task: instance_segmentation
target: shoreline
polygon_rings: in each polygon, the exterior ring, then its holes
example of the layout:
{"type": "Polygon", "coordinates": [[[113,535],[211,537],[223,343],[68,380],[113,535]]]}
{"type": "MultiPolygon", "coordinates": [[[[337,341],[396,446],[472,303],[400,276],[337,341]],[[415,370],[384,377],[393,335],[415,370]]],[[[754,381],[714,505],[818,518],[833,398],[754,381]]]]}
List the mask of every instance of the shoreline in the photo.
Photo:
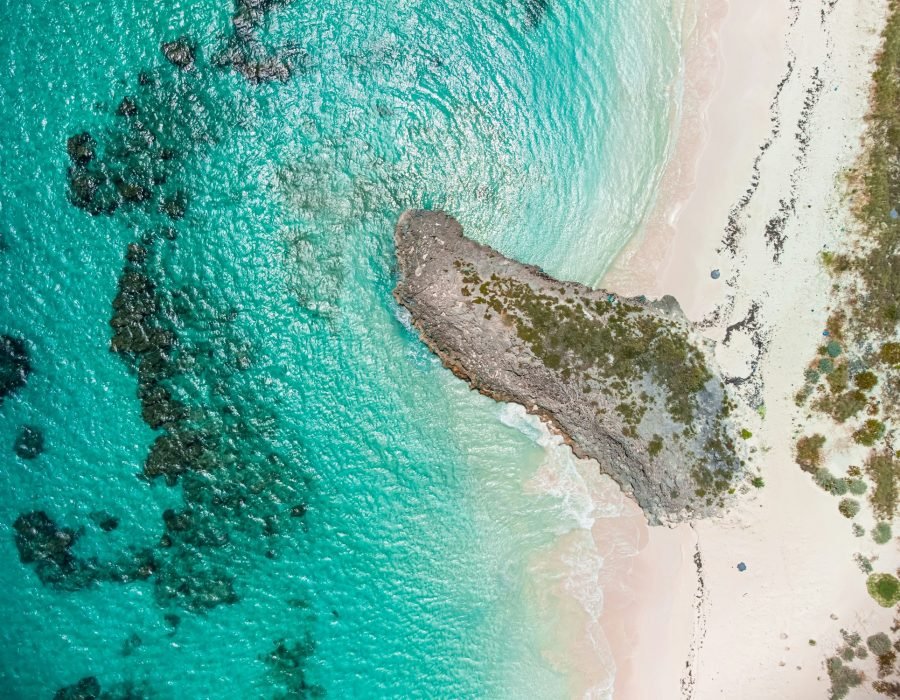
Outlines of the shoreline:
{"type": "Polygon", "coordinates": [[[616,661],[615,700],[648,698],[777,697],[825,697],[829,686],[823,661],[840,642],[839,628],[855,624],[873,632],[890,624],[892,611],[877,608],[851,555],[862,544],[850,534],[849,523],[837,513],[835,501],[794,464],[792,450],[798,411],[791,400],[825,325],[831,280],[819,265],[819,250],[837,245],[851,217],[841,200],[839,178],[861,151],[870,75],[887,4],[881,1],[831,5],[828,10],[784,2],[777,9],[739,0],[702,0],[694,37],[685,52],[685,111],[671,160],[667,163],[657,201],[642,230],[626,246],[599,284],[620,295],[676,296],[687,316],[718,342],[717,359],[746,404],[765,407],[765,418],[745,415],[764,488],[741,487],[734,505],[722,517],[672,529],[648,528],[634,512],[640,545],[625,571],[604,585],[605,604],[601,622],[616,661]],[[747,561],[747,572],[736,570],[739,561],[747,561]]]}

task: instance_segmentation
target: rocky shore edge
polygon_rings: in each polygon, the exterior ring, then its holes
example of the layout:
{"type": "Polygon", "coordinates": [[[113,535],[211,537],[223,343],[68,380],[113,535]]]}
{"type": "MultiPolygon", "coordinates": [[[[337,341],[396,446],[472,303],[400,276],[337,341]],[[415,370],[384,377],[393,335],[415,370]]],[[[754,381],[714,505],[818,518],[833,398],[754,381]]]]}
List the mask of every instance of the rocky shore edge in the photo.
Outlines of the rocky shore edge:
{"type": "Polygon", "coordinates": [[[737,489],[744,465],[731,414],[734,407],[714,362],[711,346],[697,335],[672,296],[651,302],[642,297],[626,298],[576,283],[555,280],[534,266],[521,264],[465,237],[460,223],[444,212],[412,210],[402,214],[395,228],[398,279],[394,292],[395,300],[409,311],[414,329],[442,363],[476,390],[496,400],[519,403],[558,430],[578,456],[592,458],[640,505],[651,524],[671,523],[716,513],[737,489]]]}

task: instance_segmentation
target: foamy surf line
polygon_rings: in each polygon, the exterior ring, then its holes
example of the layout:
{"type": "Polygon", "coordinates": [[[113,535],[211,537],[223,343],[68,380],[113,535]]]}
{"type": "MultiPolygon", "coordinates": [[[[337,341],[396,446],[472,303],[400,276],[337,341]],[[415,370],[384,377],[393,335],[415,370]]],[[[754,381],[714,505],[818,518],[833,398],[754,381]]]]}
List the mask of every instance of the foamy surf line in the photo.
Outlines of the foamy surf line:
{"type": "Polygon", "coordinates": [[[600,622],[604,609],[604,577],[614,576],[624,560],[637,554],[637,548],[622,538],[603,540],[597,532],[625,513],[625,497],[620,488],[602,472],[595,461],[577,458],[559,434],[552,432],[544,422],[517,404],[503,404],[499,415],[501,422],[517,430],[543,448],[544,456],[536,472],[522,487],[530,493],[551,497],[557,502],[560,518],[557,536],[551,548],[534,554],[529,572],[537,584],[541,615],[548,629],[547,644],[542,653],[560,670],[569,675],[573,696],[602,700],[612,698],[616,669],[611,648],[600,622]]]}

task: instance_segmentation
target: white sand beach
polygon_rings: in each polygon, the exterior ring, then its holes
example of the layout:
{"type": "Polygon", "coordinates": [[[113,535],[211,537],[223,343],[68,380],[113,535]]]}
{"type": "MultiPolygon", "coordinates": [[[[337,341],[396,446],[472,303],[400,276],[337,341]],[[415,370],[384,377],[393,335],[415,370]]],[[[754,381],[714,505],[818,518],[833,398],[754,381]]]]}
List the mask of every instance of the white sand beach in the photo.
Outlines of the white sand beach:
{"type": "MultiPolygon", "coordinates": [[[[808,425],[807,410],[795,407],[793,397],[822,337],[832,281],[819,263],[822,249],[835,249],[853,222],[843,199],[842,175],[859,157],[871,75],[888,4],[882,0],[800,3],[790,1],[710,0],[704,4],[686,55],[684,116],[657,205],[644,230],[623,253],[601,285],[623,294],[675,295],[685,312],[717,344],[717,358],[746,404],[764,406],[764,413],[742,416],[754,453],[753,470],[764,478],[764,488],[740,487],[736,501],[721,518],[673,528],[646,528],[635,510],[632,536],[642,543],[640,551],[606,588],[603,626],[617,664],[616,700],[687,698],[825,698],[829,682],[823,661],[841,644],[841,627],[866,635],[889,629],[893,613],[870,598],[853,553],[879,554],[879,570],[892,571],[900,562],[895,542],[879,548],[868,538],[855,538],[834,497],[822,491],[794,462],[792,451],[799,424],[808,425]]],[[[836,436],[825,461],[846,468],[853,444],[836,436]]],[[[869,697],[864,687],[851,691],[850,697],[869,697]]],[[[868,529],[874,521],[865,512],[859,519],[868,529]]]]}

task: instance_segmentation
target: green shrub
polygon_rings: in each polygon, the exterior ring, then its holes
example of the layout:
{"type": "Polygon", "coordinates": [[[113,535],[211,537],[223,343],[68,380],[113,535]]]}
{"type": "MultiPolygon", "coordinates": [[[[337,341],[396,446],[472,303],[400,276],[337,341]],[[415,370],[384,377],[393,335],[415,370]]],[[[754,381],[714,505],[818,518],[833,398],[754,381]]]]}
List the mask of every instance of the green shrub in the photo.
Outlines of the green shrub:
{"type": "Polygon", "coordinates": [[[860,505],[857,500],[850,498],[843,498],[840,502],[838,508],[840,513],[845,517],[852,520],[860,511],[860,505]]]}
{"type": "Polygon", "coordinates": [[[834,363],[832,359],[828,358],[823,358],[818,362],[818,367],[819,371],[826,374],[834,371],[834,363]]]}
{"type": "Polygon", "coordinates": [[[864,392],[857,389],[853,389],[845,392],[821,397],[820,399],[816,401],[815,407],[819,410],[831,415],[836,421],[842,423],[858,413],[866,407],[867,403],[867,398],[864,392]]]}
{"type": "Polygon", "coordinates": [[[826,667],[831,684],[830,697],[833,700],[840,700],[846,697],[851,689],[861,685],[864,677],[862,673],[848,666],[838,657],[832,657],[826,660],[826,667]]]}
{"type": "Polygon", "coordinates": [[[876,516],[883,521],[891,521],[895,513],[898,495],[897,481],[900,464],[889,450],[879,453],[872,453],[868,458],[865,469],[867,474],[873,482],[873,488],[870,492],[869,499],[876,516]]]}
{"type": "Polygon", "coordinates": [[[859,389],[867,391],[870,390],[876,386],[878,381],[877,377],[872,371],[865,371],[857,374],[854,378],[854,382],[859,389]]]}
{"type": "Polygon", "coordinates": [[[837,358],[841,354],[842,350],[840,345],[836,340],[831,340],[826,346],[826,352],[829,357],[833,358],[837,358]]]}
{"type": "Polygon", "coordinates": [[[872,531],[871,535],[874,542],[880,545],[885,544],[891,540],[892,536],[892,532],[890,524],[885,522],[878,522],[872,531]]]}
{"type": "Polygon", "coordinates": [[[816,369],[812,368],[808,368],[804,373],[804,377],[806,381],[815,384],[820,378],[820,372],[816,369]]]}
{"type": "Polygon", "coordinates": [[[889,573],[876,573],[870,575],[867,580],[867,589],[872,598],[876,600],[882,607],[891,607],[900,601],[900,581],[893,575],[889,573]]]}
{"type": "Polygon", "coordinates": [[[848,487],[848,491],[853,495],[858,496],[862,495],[866,492],[868,485],[861,479],[855,478],[847,481],[848,487]]]}
{"type": "Polygon", "coordinates": [[[746,428],[742,428],[740,432],[740,435],[742,439],[746,440],[752,437],[752,432],[746,428]]]}
{"type": "Polygon", "coordinates": [[[814,475],[814,481],[819,487],[835,496],[844,496],[849,490],[848,484],[845,479],[835,477],[827,468],[819,468],[814,475]]]}
{"type": "Polygon", "coordinates": [[[872,683],[872,689],[876,692],[888,698],[900,698],[900,683],[893,681],[879,680],[872,683]]]}
{"type": "Polygon", "coordinates": [[[879,353],[879,358],[881,362],[889,366],[896,367],[900,366],[900,343],[894,342],[888,342],[883,345],[879,353]]]}
{"type": "Polygon", "coordinates": [[[862,537],[865,533],[865,529],[859,524],[854,522],[852,525],[852,532],[855,537],[862,537]]]}
{"type": "Polygon", "coordinates": [[[796,463],[805,471],[811,472],[815,472],[821,461],[821,450],[827,439],[819,433],[814,435],[801,437],[796,443],[795,458],[796,463]]]}
{"type": "Polygon", "coordinates": [[[648,451],[651,457],[654,457],[662,451],[664,443],[661,435],[655,434],[648,444],[648,451]]]}
{"type": "Polygon", "coordinates": [[[854,560],[861,572],[867,575],[871,574],[873,570],[871,560],[859,553],[854,553],[854,560]]]}
{"type": "Polygon", "coordinates": [[[883,437],[885,433],[885,424],[875,419],[868,419],[858,430],[852,434],[856,443],[872,447],[876,441],[883,437]]]}
{"type": "Polygon", "coordinates": [[[809,383],[805,383],[796,393],[794,397],[794,402],[798,407],[803,406],[812,393],[814,386],[809,383]]]}
{"type": "Polygon", "coordinates": [[[834,371],[827,375],[826,380],[832,393],[837,394],[847,389],[849,385],[849,370],[846,364],[842,364],[835,367],[834,371]]]}
{"type": "Polygon", "coordinates": [[[751,485],[757,488],[761,488],[765,486],[764,478],[760,476],[756,476],[751,479],[751,485]]]}
{"type": "Polygon", "coordinates": [[[892,651],[892,644],[888,635],[883,632],[880,632],[870,636],[866,640],[866,644],[869,650],[876,656],[882,656],[892,651]]]}

